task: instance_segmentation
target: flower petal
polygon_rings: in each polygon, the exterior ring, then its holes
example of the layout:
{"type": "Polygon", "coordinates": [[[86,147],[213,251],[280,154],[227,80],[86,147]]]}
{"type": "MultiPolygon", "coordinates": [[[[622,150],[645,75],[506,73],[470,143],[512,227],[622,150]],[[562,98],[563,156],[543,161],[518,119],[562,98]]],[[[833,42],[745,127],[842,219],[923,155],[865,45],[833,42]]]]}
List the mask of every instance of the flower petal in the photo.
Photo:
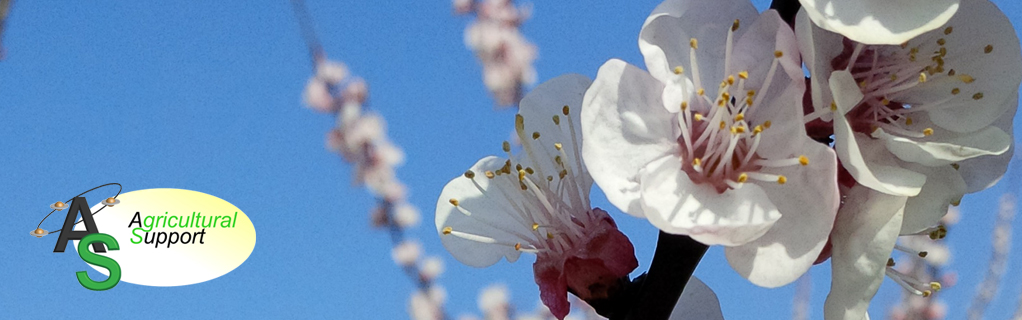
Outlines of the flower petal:
{"type": "MultiPolygon", "coordinates": [[[[843,39],[840,35],[816,27],[802,8],[796,17],[795,31],[801,55],[806,66],[812,76],[810,78],[811,86],[810,86],[812,102],[815,110],[828,109],[833,98],[830,90],[829,75],[834,69],[830,61],[844,50],[843,39]]],[[[832,118],[832,114],[823,114],[821,119],[829,122],[832,118]]]]}
{"type": "MultiPolygon", "coordinates": [[[[971,193],[986,189],[995,184],[1002,178],[1007,169],[1008,163],[1018,151],[1015,149],[1014,140],[1012,137],[1008,151],[996,156],[987,156],[979,157],[963,161],[959,163],[959,171],[966,183],[967,187],[966,193],[971,193]]],[[[992,125],[1010,134],[1013,132],[1013,121],[1016,109],[1013,109],[999,117],[992,125]]],[[[1010,100],[1012,104],[1018,105],[1018,96],[1017,94],[1010,100]]]]}
{"type": "MultiPolygon", "coordinates": [[[[944,130],[938,131],[930,136],[918,139],[897,136],[886,133],[882,128],[874,132],[873,136],[884,141],[888,150],[903,161],[921,164],[927,166],[936,166],[945,165],[981,156],[999,155],[1006,152],[1012,142],[1012,137],[997,127],[987,127],[975,132],[967,133],[958,133],[944,130]]],[[[925,125],[923,124],[915,124],[914,126],[925,125]]]]}
{"type": "Polygon", "coordinates": [[[883,194],[857,184],[849,190],[844,206],[839,211],[831,238],[832,244],[832,286],[824,306],[825,318],[829,320],[848,319],[865,319],[868,306],[883,280],[887,261],[891,253],[900,230],[906,197],[883,194]]]}
{"type": "Polygon", "coordinates": [[[747,243],[763,235],[779,219],[781,215],[762,188],[754,183],[747,183],[739,189],[729,189],[720,194],[713,186],[695,184],[689,178],[687,174],[680,169],[680,158],[671,156],[661,159],[649,164],[643,171],[641,180],[643,209],[650,222],[661,230],[669,233],[688,235],[694,239],[708,245],[716,245],[735,246],[747,243]]]}
{"type": "Polygon", "coordinates": [[[518,185],[511,183],[511,179],[488,179],[483,172],[499,170],[505,163],[505,159],[491,156],[479,160],[470,170],[477,174],[472,178],[459,176],[448,183],[442,191],[437,204],[435,223],[437,231],[444,246],[456,259],[465,264],[476,267],[484,267],[494,264],[504,257],[510,262],[516,261],[521,253],[512,247],[531,233],[531,223],[521,222],[519,215],[514,212],[516,205],[507,197],[518,195],[520,191],[518,185]],[[453,233],[449,234],[451,231],[479,236],[479,241],[470,240],[453,233]],[[451,204],[451,199],[457,200],[457,205],[451,204]]]}
{"type": "Polygon", "coordinates": [[[540,297],[542,302],[557,319],[564,319],[570,311],[570,305],[567,299],[567,279],[559,266],[534,264],[534,275],[538,286],[540,290],[540,297]]]}
{"type": "Polygon", "coordinates": [[[939,38],[946,43],[947,53],[943,58],[945,67],[956,71],[955,77],[972,77],[967,83],[956,79],[928,81],[903,93],[905,102],[919,101],[919,106],[927,105],[921,102],[933,101],[935,97],[948,97],[939,105],[931,106],[930,119],[939,126],[959,132],[975,131],[990,124],[1008,109],[1017,107],[1010,100],[1017,94],[1022,75],[1022,49],[1010,20],[992,2],[985,0],[962,0],[960,10],[948,23],[949,29],[935,30],[909,43],[917,41],[935,41],[939,38]],[[956,95],[948,95],[954,88],[959,88],[961,93],[956,95]],[[946,35],[944,30],[954,30],[946,35]]]}
{"type": "Polygon", "coordinates": [[[585,95],[580,117],[583,136],[582,156],[592,177],[604,192],[610,202],[623,211],[638,217],[644,216],[639,201],[640,188],[638,180],[640,169],[653,160],[678,153],[676,116],[657,106],[662,105],[660,99],[663,85],[647,73],[622,61],[614,59],[605,63],[600,69],[595,81],[585,95]]]}
{"type": "Polygon", "coordinates": [[[918,35],[941,26],[951,18],[958,9],[959,0],[934,0],[926,1],[904,0],[800,0],[805,11],[815,24],[824,29],[841,34],[855,41],[867,44],[884,44],[893,45],[902,43],[918,35]]]}
{"type": "Polygon", "coordinates": [[[834,117],[835,150],[844,167],[855,179],[859,183],[875,190],[894,195],[913,196],[918,193],[925,181],[926,176],[898,167],[883,144],[863,134],[854,132],[844,114],[858,103],[862,95],[850,74],[845,70],[833,72],[830,76],[831,91],[834,93],[839,115],[834,117]]]}
{"type": "Polygon", "coordinates": [[[723,320],[724,318],[720,309],[719,301],[715,293],[704,283],[694,276],[689,279],[681,296],[675,306],[669,318],[671,320],[723,320]]]}
{"type": "MultiPolygon", "coordinates": [[[[694,38],[698,40],[697,56],[708,57],[725,57],[727,33],[736,18],[744,22],[751,22],[758,16],[758,12],[749,0],[667,0],[654,9],[643,25],[639,37],[639,48],[644,57],[646,66],[653,77],[665,83],[673,76],[673,69],[677,66],[685,66],[686,70],[692,70],[690,63],[690,39],[694,38]]],[[[697,87],[712,88],[722,81],[723,59],[699,59],[700,79],[693,79],[697,87]]]]}
{"type": "Polygon", "coordinates": [[[936,225],[947,212],[950,204],[961,200],[966,190],[966,185],[960,174],[949,165],[934,167],[928,167],[906,163],[906,168],[926,175],[926,182],[918,195],[908,198],[905,206],[904,217],[900,234],[913,234],[936,225]]]}
{"type": "Polygon", "coordinates": [[[555,163],[552,158],[561,153],[555,149],[554,143],[560,143],[567,158],[562,161],[572,166],[573,173],[577,180],[583,182],[582,189],[588,193],[593,182],[582,162],[580,155],[582,142],[580,116],[584,94],[592,82],[586,76],[575,74],[566,74],[544,82],[527,94],[521,101],[519,113],[524,119],[524,136],[520,137],[523,143],[529,142],[528,148],[542,148],[545,152],[535,151],[528,154],[536,156],[548,155],[551,159],[528,159],[530,163],[536,165],[542,172],[543,176],[550,175],[556,177],[560,169],[550,166],[555,163]],[[563,114],[564,106],[568,106],[568,115],[563,114]],[[533,133],[539,133],[539,139],[533,139],[533,133]],[[553,117],[559,118],[555,124],[553,117]]]}
{"type": "Polygon", "coordinates": [[[811,267],[826,244],[831,231],[840,201],[837,182],[837,162],[835,154],[826,146],[809,140],[804,147],[809,163],[806,167],[785,167],[770,173],[779,173],[787,176],[787,183],[783,185],[762,185],[763,190],[777,207],[782,217],[762,236],[742,246],[726,248],[726,256],[731,266],[741,275],[757,285],[765,287],[776,287],[785,285],[797,279],[811,267]]]}

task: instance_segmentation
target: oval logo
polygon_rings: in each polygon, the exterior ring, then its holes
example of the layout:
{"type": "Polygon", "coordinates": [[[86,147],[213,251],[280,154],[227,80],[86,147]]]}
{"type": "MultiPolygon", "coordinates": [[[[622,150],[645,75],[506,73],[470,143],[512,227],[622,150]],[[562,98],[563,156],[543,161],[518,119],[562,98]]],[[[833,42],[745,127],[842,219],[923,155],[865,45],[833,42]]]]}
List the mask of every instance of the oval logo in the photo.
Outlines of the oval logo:
{"type": "MultiPolygon", "coordinates": [[[[220,198],[200,192],[181,189],[145,189],[122,194],[117,197],[118,204],[104,208],[103,199],[89,198],[98,231],[117,239],[120,249],[99,253],[115,260],[121,267],[121,281],[145,286],[181,286],[204,282],[225,275],[239,266],[249,257],[256,243],[256,234],[252,222],[239,208],[220,198]]],[[[107,269],[89,264],[92,268],[108,276],[107,269]]],[[[74,230],[85,230],[84,224],[77,224],[74,230]]],[[[72,247],[77,250],[78,241],[76,239],[72,247]]]]}

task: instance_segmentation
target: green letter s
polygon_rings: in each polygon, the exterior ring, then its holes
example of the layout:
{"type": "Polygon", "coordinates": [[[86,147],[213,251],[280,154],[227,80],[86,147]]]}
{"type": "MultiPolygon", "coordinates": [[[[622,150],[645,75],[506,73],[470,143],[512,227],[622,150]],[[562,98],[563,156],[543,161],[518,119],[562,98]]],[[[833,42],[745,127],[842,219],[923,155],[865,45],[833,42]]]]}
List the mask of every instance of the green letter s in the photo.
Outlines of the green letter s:
{"type": "Polygon", "coordinates": [[[119,250],[119,246],[115,238],[109,235],[100,233],[92,233],[80,240],[78,246],[78,252],[81,258],[87,263],[105,268],[109,271],[109,276],[107,280],[100,282],[96,282],[89,278],[86,271],[80,271],[76,272],[77,279],[84,287],[91,290],[100,291],[111,289],[118,283],[121,275],[121,271],[118,263],[112,259],[89,251],[89,245],[95,242],[100,242],[106,245],[108,250],[119,250]]]}

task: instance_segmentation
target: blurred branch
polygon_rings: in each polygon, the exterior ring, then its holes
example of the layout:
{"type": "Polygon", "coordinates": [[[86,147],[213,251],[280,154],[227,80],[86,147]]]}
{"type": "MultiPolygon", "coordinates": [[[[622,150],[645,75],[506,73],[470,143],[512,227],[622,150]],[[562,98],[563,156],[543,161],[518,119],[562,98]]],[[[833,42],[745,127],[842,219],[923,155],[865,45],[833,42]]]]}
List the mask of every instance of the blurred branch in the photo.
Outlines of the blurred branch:
{"type": "Polygon", "coordinates": [[[792,320],[808,320],[810,312],[810,302],[812,287],[812,282],[810,273],[807,272],[800,277],[796,285],[796,291],[793,299],[792,320]]]}
{"type": "Polygon", "coordinates": [[[6,21],[10,10],[11,4],[13,0],[0,0],[0,61],[5,57],[4,48],[2,43],[2,39],[5,28],[6,21]]]}
{"type": "MultiPolygon", "coordinates": [[[[968,311],[968,319],[974,320],[982,319],[987,307],[998,292],[1000,282],[1006,267],[1011,248],[1011,226],[1017,211],[1017,195],[1020,176],[1022,172],[1018,158],[1022,152],[1016,148],[1014,156],[1016,160],[1010,164],[1006,173],[1007,192],[1001,197],[998,215],[995,224],[992,239],[992,253],[984,280],[977,288],[977,292],[973,299],[968,311]]],[[[1020,312],[1016,312],[1016,320],[1018,318],[1020,312]]]]}

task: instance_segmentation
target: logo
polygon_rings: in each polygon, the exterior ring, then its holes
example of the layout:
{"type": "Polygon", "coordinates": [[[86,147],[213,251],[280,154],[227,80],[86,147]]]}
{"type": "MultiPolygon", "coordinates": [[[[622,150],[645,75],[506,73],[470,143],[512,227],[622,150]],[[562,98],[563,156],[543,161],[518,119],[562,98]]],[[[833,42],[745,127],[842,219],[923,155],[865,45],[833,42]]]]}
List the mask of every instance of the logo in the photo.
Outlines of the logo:
{"type": "Polygon", "coordinates": [[[38,238],[55,233],[59,233],[54,252],[64,252],[70,241],[80,258],[98,272],[108,276],[104,281],[94,281],[85,270],[75,273],[84,288],[97,291],[111,289],[121,281],[145,286],[179,286],[200,283],[223,276],[241,265],[253,251],[256,240],[254,226],[245,213],[229,202],[202,192],[180,189],[144,189],[121,194],[120,184],[110,183],[91,189],[64,202],[57,202],[50,206],[52,210],[30,234],[38,238]],[[84,195],[94,190],[115,185],[119,188],[117,193],[91,208],[84,195]],[[52,213],[69,209],[63,227],[59,230],[48,232],[40,227],[52,213]]]}

